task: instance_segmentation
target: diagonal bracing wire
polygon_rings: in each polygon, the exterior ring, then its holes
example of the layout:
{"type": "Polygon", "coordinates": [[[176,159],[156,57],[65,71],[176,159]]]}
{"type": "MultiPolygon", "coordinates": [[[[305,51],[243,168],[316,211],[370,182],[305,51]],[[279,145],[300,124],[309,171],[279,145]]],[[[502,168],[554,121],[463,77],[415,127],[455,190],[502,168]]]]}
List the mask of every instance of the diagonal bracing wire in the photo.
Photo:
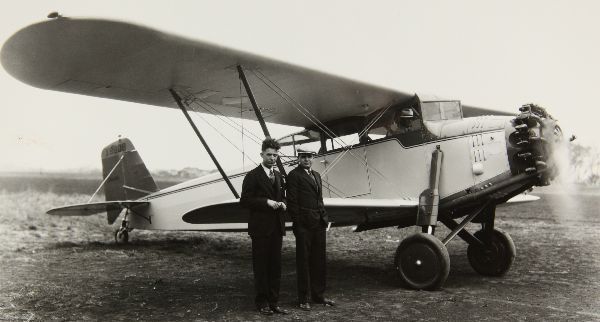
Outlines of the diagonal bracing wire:
{"type": "MultiPolygon", "coordinates": [[[[241,149],[226,136],[201,115],[203,114],[202,113],[192,108],[192,111],[195,112],[197,117],[198,117],[205,123],[221,136],[223,138],[233,146],[238,151],[243,153],[242,149],[241,149]]],[[[244,158],[245,157],[256,165],[259,165],[254,160],[242,154],[244,158]]]]}
{"type": "MultiPolygon", "coordinates": [[[[357,156],[351,151],[352,146],[348,145],[331,130],[319,120],[307,109],[295,100],[282,89],[278,86],[259,70],[251,70],[252,73],[258,78],[268,87],[276,93],[304,116],[332,139],[342,143],[341,145],[344,146],[344,151],[342,154],[348,153],[357,160],[364,166],[371,170],[385,182],[390,185],[396,188],[399,188],[399,186],[385,177],[381,172],[368,164],[364,159],[357,156]]],[[[397,189],[392,190],[398,195],[397,189]]],[[[384,110],[386,110],[393,104],[391,104],[384,110]]],[[[379,117],[380,117],[384,114],[382,113],[379,117]]],[[[328,169],[332,168],[330,165],[328,169]]]]}

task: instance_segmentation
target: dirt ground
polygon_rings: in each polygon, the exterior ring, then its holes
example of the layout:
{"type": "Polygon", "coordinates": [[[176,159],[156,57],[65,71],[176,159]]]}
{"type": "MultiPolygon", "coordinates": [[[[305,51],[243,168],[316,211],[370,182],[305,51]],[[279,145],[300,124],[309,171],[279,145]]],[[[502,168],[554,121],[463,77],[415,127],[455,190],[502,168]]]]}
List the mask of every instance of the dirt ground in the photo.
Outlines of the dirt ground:
{"type": "MultiPolygon", "coordinates": [[[[486,321],[600,321],[600,189],[582,189],[573,194],[552,190],[538,190],[541,201],[498,208],[496,225],[511,235],[517,247],[517,257],[506,277],[494,278],[480,276],[471,269],[466,256],[466,243],[457,238],[450,242],[451,271],[443,289],[433,292],[408,290],[400,286],[392,266],[394,252],[399,240],[416,230],[390,228],[353,234],[349,228],[333,229],[328,235],[328,295],[339,304],[334,308],[316,307],[309,313],[295,309],[294,240],[290,233],[284,240],[281,304],[292,312],[287,316],[263,317],[254,312],[250,243],[246,233],[158,232],[132,231],[130,245],[122,246],[113,243],[112,230],[103,216],[52,218],[43,213],[50,207],[73,202],[86,202],[88,195],[62,195],[29,191],[0,193],[0,321],[69,321],[92,320],[112,321],[293,320],[371,321],[376,320],[437,321],[479,320],[486,321]]],[[[448,230],[439,230],[438,235],[442,238],[448,230]]]]}

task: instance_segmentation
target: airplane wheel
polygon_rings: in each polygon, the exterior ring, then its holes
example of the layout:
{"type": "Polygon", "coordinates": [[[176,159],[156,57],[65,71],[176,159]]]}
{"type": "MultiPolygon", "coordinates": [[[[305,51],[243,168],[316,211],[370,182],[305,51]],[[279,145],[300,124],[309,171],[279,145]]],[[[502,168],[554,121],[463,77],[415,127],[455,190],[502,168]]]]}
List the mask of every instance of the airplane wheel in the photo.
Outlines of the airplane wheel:
{"type": "Polygon", "coordinates": [[[440,288],[448,277],[450,266],[450,261],[447,249],[443,243],[437,238],[431,235],[423,233],[418,233],[408,237],[401,242],[397,249],[395,257],[395,266],[402,281],[409,287],[413,289],[435,290],[440,288]]]}
{"type": "Polygon", "coordinates": [[[516,256],[516,249],[513,241],[509,235],[503,231],[495,228],[491,234],[481,230],[473,234],[489,246],[486,248],[482,248],[476,245],[468,245],[467,252],[468,259],[473,269],[478,273],[485,276],[502,276],[509,270],[516,256]]]}
{"type": "Polygon", "coordinates": [[[115,240],[117,244],[127,244],[128,242],[128,231],[125,229],[119,229],[115,231],[115,240]]]}

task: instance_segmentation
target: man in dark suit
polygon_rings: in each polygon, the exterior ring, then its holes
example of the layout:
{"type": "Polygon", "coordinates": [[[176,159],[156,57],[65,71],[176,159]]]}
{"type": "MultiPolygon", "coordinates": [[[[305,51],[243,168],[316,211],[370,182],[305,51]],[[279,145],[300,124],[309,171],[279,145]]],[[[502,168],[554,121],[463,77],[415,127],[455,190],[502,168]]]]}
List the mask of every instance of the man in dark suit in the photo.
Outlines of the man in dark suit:
{"type": "Polygon", "coordinates": [[[328,219],[323,202],[321,177],[319,173],[310,169],[315,152],[298,149],[298,155],[299,165],[289,173],[287,183],[287,193],[288,211],[293,221],[293,229],[296,240],[296,258],[299,307],[304,310],[310,310],[310,297],[314,303],[333,306],[334,302],[324,297],[326,285],[326,228],[328,224],[328,219]]]}
{"type": "Polygon", "coordinates": [[[243,180],[242,193],[240,201],[241,206],[250,210],[248,226],[248,232],[252,241],[252,251],[254,280],[256,292],[255,303],[259,312],[264,315],[281,314],[288,314],[288,312],[278,306],[278,302],[281,274],[281,260],[282,238],[285,233],[285,222],[283,213],[286,209],[283,178],[280,173],[274,169],[280,147],[279,143],[272,139],[268,138],[263,141],[261,154],[262,162],[258,167],[250,171],[243,180]]]}

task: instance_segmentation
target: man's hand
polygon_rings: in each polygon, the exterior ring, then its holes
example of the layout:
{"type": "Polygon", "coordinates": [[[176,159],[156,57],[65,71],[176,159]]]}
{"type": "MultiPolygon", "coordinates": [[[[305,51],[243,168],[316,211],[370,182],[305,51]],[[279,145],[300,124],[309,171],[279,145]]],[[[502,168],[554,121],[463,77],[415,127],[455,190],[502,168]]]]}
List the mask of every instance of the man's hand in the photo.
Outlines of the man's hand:
{"type": "Polygon", "coordinates": [[[279,208],[280,206],[279,207],[279,202],[274,201],[269,199],[267,199],[267,205],[271,208],[275,210],[279,208]]]}
{"type": "Polygon", "coordinates": [[[280,209],[284,210],[284,212],[287,208],[286,204],[283,202],[279,202],[268,199],[267,198],[267,203],[269,207],[275,210],[280,209]]]}

